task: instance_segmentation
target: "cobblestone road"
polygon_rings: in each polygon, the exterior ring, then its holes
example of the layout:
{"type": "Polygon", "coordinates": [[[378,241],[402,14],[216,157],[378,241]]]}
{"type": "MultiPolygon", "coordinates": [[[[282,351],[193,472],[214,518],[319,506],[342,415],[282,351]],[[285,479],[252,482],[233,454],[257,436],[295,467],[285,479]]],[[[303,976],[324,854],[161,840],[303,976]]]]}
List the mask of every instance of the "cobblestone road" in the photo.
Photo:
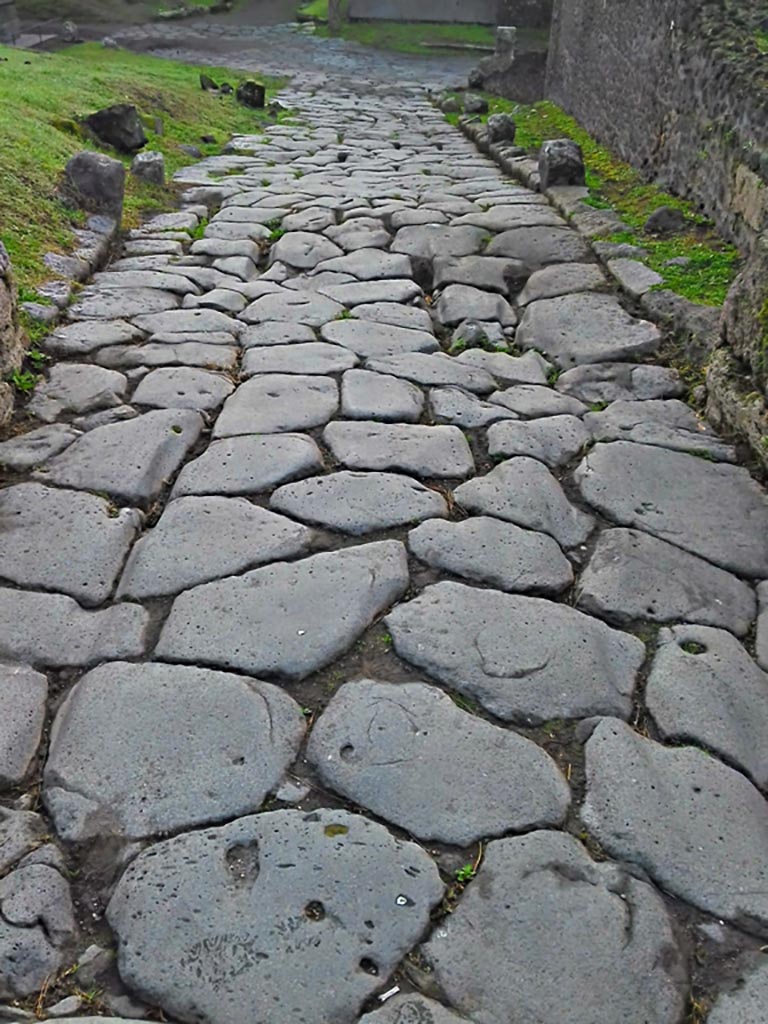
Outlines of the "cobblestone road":
{"type": "Polygon", "coordinates": [[[768,819],[761,789],[768,783],[768,622],[754,631],[768,576],[768,502],[732,449],[694,416],[677,373],[653,363],[662,337],[624,308],[583,242],[539,195],[510,183],[413,89],[328,83],[321,89],[294,86],[283,99],[300,111],[301,124],[278,126],[184,172],[186,206],[131,233],[121,258],[85,288],[48,345],[57,361],[29,404],[41,426],[1,445],[0,542],[0,701],[0,996],[44,1008],[74,992],[59,1014],[87,1010],[210,1024],[682,1024],[764,1024],[768,993],[768,819]]]}

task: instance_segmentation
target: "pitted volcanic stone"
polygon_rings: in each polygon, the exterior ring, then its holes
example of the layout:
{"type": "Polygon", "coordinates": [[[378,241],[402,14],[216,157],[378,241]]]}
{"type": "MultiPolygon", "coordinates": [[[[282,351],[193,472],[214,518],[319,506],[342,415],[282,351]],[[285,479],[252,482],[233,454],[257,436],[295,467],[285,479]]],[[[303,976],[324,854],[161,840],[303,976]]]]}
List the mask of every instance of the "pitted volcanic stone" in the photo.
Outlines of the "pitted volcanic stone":
{"type": "Polygon", "coordinates": [[[615,401],[603,411],[587,413],[583,420],[595,440],[604,441],[623,440],[705,455],[719,460],[736,462],[736,454],[733,447],[720,440],[708,426],[700,420],[687,404],[677,399],[665,400],[615,401]]]}
{"type": "Polygon", "coordinates": [[[489,352],[479,348],[469,348],[457,357],[460,363],[485,370],[500,383],[506,385],[546,385],[551,366],[537,353],[530,351],[521,356],[514,357],[502,352],[489,352]]]}
{"type": "Polygon", "coordinates": [[[128,986],[143,998],[183,1021],[203,1018],[211,1024],[248,1024],[269,1018],[270,1024],[314,1024],[319,1021],[354,1024],[364,1002],[380,988],[428,926],[431,910],[444,892],[434,863],[417,845],[395,840],[382,826],[346,812],[321,809],[310,814],[291,809],[249,817],[219,828],[181,835],[138,855],[121,878],[106,914],[117,936],[120,974],[128,986]],[[177,914],[177,904],[191,912],[177,914]]]}
{"type": "Polygon", "coordinates": [[[52,423],[64,413],[82,414],[95,410],[119,406],[125,398],[128,385],[126,378],[120,373],[93,365],[64,363],[52,366],[48,379],[37,386],[27,405],[27,412],[43,422],[52,423]]]}
{"type": "Polygon", "coordinates": [[[0,870],[3,874],[23,857],[40,846],[45,840],[48,830],[45,820],[38,814],[26,811],[13,810],[0,806],[0,870]]]}
{"type": "Polygon", "coordinates": [[[525,530],[494,518],[479,516],[457,523],[431,520],[410,531],[407,544],[415,556],[434,568],[510,592],[542,594],[558,594],[573,583],[573,570],[557,544],[550,536],[525,530]]]}
{"type": "Polygon", "coordinates": [[[561,394],[549,387],[531,384],[520,384],[492,394],[488,401],[500,404],[514,412],[522,418],[529,419],[566,415],[580,417],[587,411],[587,407],[575,399],[561,394]]]}
{"type": "Polygon", "coordinates": [[[358,535],[410,524],[435,516],[448,515],[448,505],[441,494],[408,477],[392,473],[370,473],[343,471],[282,486],[272,496],[271,507],[302,521],[313,523],[343,532],[358,535]]]}
{"type": "Polygon", "coordinates": [[[749,586],[729,573],[671,544],[639,531],[624,529],[611,529],[603,532],[586,568],[580,577],[578,605],[584,610],[621,624],[644,619],[659,622],[684,621],[727,628],[740,637],[748,634],[756,614],[755,595],[749,586]]]}
{"type": "Polygon", "coordinates": [[[57,423],[41,427],[9,439],[0,443],[0,465],[17,472],[32,469],[69,447],[82,433],[71,425],[57,423]]]}
{"type": "Polygon", "coordinates": [[[558,826],[563,820],[570,804],[570,792],[554,761],[531,741],[460,710],[446,693],[421,683],[395,684],[368,680],[347,683],[338,691],[313,729],[307,752],[308,759],[326,786],[423,840],[436,840],[463,847],[483,837],[538,826],[558,826]]]}
{"type": "Polygon", "coordinates": [[[524,266],[519,261],[501,258],[473,256],[459,257],[438,257],[434,261],[434,272],[433,287],[437,289],[451,284],[474,286],[506,296],[525,280],[527,275],[524,266]]]}
{"type": "Polygon", "coordinates": [[[53,355],[78,357],[99,348],[129,343],[141,337],[141,331],[133,325],[122,320],[99,322],[78,322],[58,326],[46,339],[46,351],[53,355]]]}
{"type": "Polygon", "coordinates": [[[338,318],[344,311],[344,306],[322,293],[310,291],[295,291],[284,289],[279,293],[268,294],[251,303],[240,315],[240,319],[247,323],[253,324],[276,321],[283,321],[299,323],[314,327],[320,327],[338,318]]]}
{"type": "Polygon", "coordinates": [[[205,412],[215,411],[234,390],[234,385],[231,380],[219,374],[188,367],[154,369],[142,378],[131,400],[136,404],[160,408],[189,409],[205,412]]]}
{"type": "Polygon", "coordinates": [[[722,630],[701,626],[685,626],[662,630],[646,692],[646,702],[663,738],[672,741],[691,740],[717,753],[744,770],[762,787],[768,786],[768,760],[764,740],[768,726],[768,676],[755,663],[735,638],[722,630]]]}
{"type": "Polygon", "coordinates": [[[633,636],[616,630],[567,606],[538,598],[513,595],[443,581],[426,589],[418,598],[396,608],[386,619],[398,655],[428,672],[432,677],[479,701],[489,712],[504,720],[537,723],[557,718],[579,718],[601,713],[629,717],[636,674],[645,658],[645,646],[633,636]]]}
{"type": "Polygon", "coordinates": [[[323,470],[322,454],[316,444],[310,437],[298,434],[235,437],[214,441],[198,458],[183,466],[170,497],[175,498],[185,495],[254,495],[291,480],[301,478],[323,470]]]}
{"type": "Polygon", "coordinates": [[[195,667],[117,662],[101,666],[84,676],[69,693],[54,721],[44,779],[44,798],[60,837],[77,843],[106,833],[135,840],[256,812],[267,795],[278,787],[286,770],[295,757],[305,732],[301,708],[283,691],[265,682],[195,667]]]}
{"type": "Polygon", "coordinates": [[[369,419],[396,422],[415,422],[420,419],[424,404],[424,397],[422,391],[411,383],[395,377],[364,370],[353,369],[344,374],[342,379],[341,410],[343,416],[350,419],[369,419]]]}
{"type": "Polygon", "coordinates": [[[238,574],[247,569],[307,552],[313,541],[313,531],[237,497],[180,497],[169,505],[156,525],[137,542],[128,558],[118,591],[118,597],[139,600],[155,596],[170,595],[211,580],[238,574]]]}
{"type": "Polygon", "coordinates": [[[404,305],[396,302],[388,301],[359,304],[353,309],[352,315],[363,320],[431,333],[434,331],[431,316],[427,310],[415,305],[404,305]]]}
{"type": "Polygon", "coordinates": [[[708,1018],[708,1024],[762,1024],[765,1014],[765,1008],[768,1003],[768,966],[762,956],[757,962],[757,966],[733,989],[721,994],[714,1004],[708,1018]]]}
{"type": "Polygon", "coordinates": [[[495,457],[525,455],[538,459],[552,469],[564,465],[581,452],[590,440],[589,432],[578,418],[570,415],[559,415],[536,420],[502,422],[494,425],[488,431],[489,454],[495,457]]]}
{"type": "Polygon", "coordinates": [[[200,586],[177,597],[163,630],[157,649],[158,657],[189,663],[199,662],[287,680],[299,680],[336,659],[355,642],[372,621],[404,593],[409,581],[405,548],[400,542],[387,541],[321,554],[293,563],[277,563],[247,574],[200,586]]]}
{"type": "Polygon", "coordinates": [[[371,281],[342,284],[322,288],[323,294],[351,309],[366,303],[388,302],[399,303],[407,303],[421,297],[423,293],[421,288],[412,280],[392,279],[387,279],[382,281],[371,281]]]}
{"type": "Polygon", "coordinates": [[[768,502],[762,490],[745,469],[724,464],[711,463],[687,454],[626,442],[595,445],[576,471],[575,479],[585,500],[615,522],[651,533],[722,567],[748,577],[768,577],[768,502]]]}
{"type": "Polygon", "coordinates": [[[324,234],[346,252],[368,249],[385,248],[391,240],[390,234],[377,219],[365,217],[360,217],[325,229],[324,234]]]}
{"type": "Polygon", "coordinates": [[[661,342],[661,333],[653,323],[631,317],[612,294],[580,293],[532,302],[527,306],[516,335],[516,341],[523,348],[534,348],[553,360],[562,369],[584,364],[633,359],[656,352],[661,342]]]}
{"type": "Polygon", "coordinates": [[[507,205],[497,205],[486,211],[480,210],[460,216],[451,221],[452,227],[468,224],[483,228],[488,232],[499,233],[515,229],[540,226],[545,227],[562,227],[566,224],[561,216],[547,204],[534,203],[529,205],[521,203],[507,205]]]}
{"type": "Polygon", "coordinates": [[[182,462],[199,437],[203,424],[202,418],[198,413],[187,410],[152,411],[130,420],[100,427],[86,433],[61,454],[50,460],[35,475],[39,480],[64,486],[107,493],[121,499],[145,505],[155,499],[182,462]]]}
{"type": "Polygon", "coordinates": [[[476,1021],[565,1022],[579,1024],[678,1024],[688,999],[687,968],[661,898],[651,886],[632,877],[618,865],[593,862],[579,842],[570,835],[543,831],[489,843],[478,877],[422,950],[440,987],[459,1010],[476,1021]],[[480,936],[493,936],[494,955],[490,956],[480,936]]]}
{"type": "Polygon", "coordinates": [[[272,374],[256,377],[242,384],[226,402],[212,433],[215,438],[244,434],[275,433],[301,430],[324,425],[336,412],[340,403],[337,382],[330,377],[284,374],[272,374]]]}
{"type": "Polygon", "coordinates": [[[385,357],[415,352],[430,353],[439,350],[439,343],[433,335],[424,331],[353,319],[347,319],[327,323],[321,330],[321,337],[326,341],[347,348],[363,358],[385,357]]]}
{"type": "Polygon", "coordinates": [[[173,265],[168,265],[167,272],[159,270],[131,270],[109,271],[96,274],[93,279],[93,283],[104,289],[127,288],[146,288],[167,290],[182,295],[194,295],[199,294],[199,288],[188,277],[173,273],[173,265]]]}
{"type": "Polygon", "coordinates": [[[478,288],[461,284],[451,284],[444,289],[435,307],[436,320],[445,326],[454,326],[468,319],[484,321],[498,322],[505,326],[514,326],[517,322],[517,315],[504,297],[494,292],[484,291],[478,288]]]}
{"type": "Polygon", "coordinates": [[[212,370],[234,370],[237,364],[238,352],[237,348],[213,344],[190,342],[173,343],[159,342],[133,346],[116,346],[112,348],[99,350],[94,357],[96,362],[104,366],[124,369],[165,366],[187,366],[200,367],[212,370]]]}
{"type": "Polygon", "coordinates": [[[16,786],[24,779],[35,757],[41,738],[45,716],[48,685],[46,677],[24,665],[0,665],[0,705],[4,709],[0,722],[0,787],[16,786]]]}
{"type": "Polygon", "coordinates": [[[467,429],[480,428],[501,420],[518,418],[516,414],[499,406],[481,400],[457,387],[447,387],[445,388],[434,388],[429,391],[429,400],[431,412],[436,423],[454,425],[467,429]]]}
{"type": "Polygon", "coordinates": [[[503,462],[485,476],[475,478],[458,487],[455,492],[455,500],[466,509],[477,514],[495,516],[526,528],[549,534],[564,548],[571,548],[584,543],[594,528],[594,520],[571,504],[566,497],[560,484],[546,467],[536,459],[521,456],[503,462]]]}
{"type": "Polygon", "coordinates": [[[607,289],[608,283],[604,274],[597,264],[566,263],[550,265],[534,272],[530,277],[517,298],[517,305],[524,306],[541,299],[552,298],[572,293],[607,289]]]}
{"type": "Polygon", "coordinates": [[[301,211],[285,216],[280,225],[283,231],[288,232],[305,231],[313,233],[320,232],[336,223],[333,211],[322,207],[309,207],[301,211]]]}
{"type": "Polygon", "coordinates": [[[343,255],[343,250],[332,241],[322,235],[301,231],[291,231],[282,236],[272,247],[270,253],[270,264],[280,262],[299,270],[311,270],[323,262],[343,255]]]}
{"type": "Polygon", "coordinates": [[[177,309],[181,303],[180,296],[172,292],[146,288],[117,288],[109,290],[91,286],[81,292],[76,302],[68,308],[67,313],[70,320],[107,320],[140,318],[145,315],[158,314],[177,309]]]}
{"type": "Polygon", "coordinates": [[[487,234],[483,229],[472,226],[460,226],[456,227],[428,224],[430,225],[404,227],[398,231],[391,246],[392,253],[402,253],[421,260],[430,261],[437,257],[466,256],[479,253],[485,242],[487,234]]]}
{"type": "Polygon", "coordinates": [[[707,913],[731,921],[740,928],[763,936],[768,935],[768,867],[764,854],[768,841],[768,820],[765,800],[744,776],[695,748],[668,748],[638,735],[624,723],[608,718],[599,724],[586,745],[587,792],[581,818],[592,834],[612,857],[641,865],[661,888],[707,913]]]}
{"type": "Polygon", "coordinates": [[[291,323],[283,321],[270,322],[247,327],[243,331],[239,339],[242,346],[246,350],[251,348],[299,343],[311,343],[316,341],[315,331],[307,325],[291,323]]]}
{"type": "Polygon", "coordinates": [[[515,259],[522,262],[529,274],[552,263],[583,262],[590,260],[590,252],[586,243],[578,233],[569,227],[547,226],[533,226],[510,229],[496,236],[485,249],[485,256],[502,257],[515,259]]]}
{"type": "Polygon", "coordinates": [[[363,248],[343,256],[333,258],[318,265],[315,272],[320,273],[324,272],[347,273],[362,281],[411,277],[411,261],[406,255],[383,252],[379,249],[367,249],[363,248]]]}
{"type": "MultiPolygon", "coordinates": [[[[468,1024],[466,1018],[460,1017],[442,1005],[417,993],[399,994],[385,1002],[383,1007],[365,1015],[360,1019],[359,1024],[468,1024]]],[[[757,1020],[743,1023],[746,1024],[760,1024],[757,1020]]],[[[87,1020],[84,1024],[94,1024],[87,1020]]],[[[71,1021],[62,1024],[75,1024],[71,1021]]]]}
{"type": "Polygon", "coordinates": [[[626,400],[647,400],[676,397],[685,393],[685,385],[676,370],[660,366],[625,363],[599,363],[576,367],[561,374],[556,383],[557,390],[588,404],[626,400]]]}
{"type": "Polygon", "coordinates": [[[323,435],[335,458],[350,469],[385,471],[392,470],[410,473],[427,478],[464,478],[474,473],[474,460],[466,439],[458,428],[450,426],[433,426],[402,424],[388,424],[366,421],[349,422],[337,421],[326,427],[323,435]]]}
{"type": "Polygon", "coordinates": [[[495,384],[493,379],[487,371],[463,364],[456,359],[443,353],[430,354],[415,352],[399,355],[392,355],[367,359],[366,369],[405,378],[424,386],[457,386],[476,394],[486,394],[494,390],[495,384]]]}
{"type": "Polygon", "coordinates": [[[342,372],[353,368],[359,360],[353,353],[338,346],[320,342],[253,348],[246,352],[243,361],[243,375],[248,376],[265,373],[330,374],[342,372]]]}
{"type": "Polygon", "coordinates": [[[216,310],[198,309],[196,310],[178,310],[160,314],[132,317],[137,327],[151,335],[162,334],[200,334],[223,331],[236,337],[243,326],[236,320],[216,310]]]}
{"type": "Polygon", "coordinates": [[[247,300],[244,295],[231,289],[219,288],[211,291],[202,296],[190,296],[186,297],[183,304],[184,308],[210,308],[235,315],[241,312],[247,305],[247,300]]]}
{"type": "Polygon", "coordinates": [[[109,598],[127,553],[143,521],[141,513],[134,509],[113,509],[106,500],[95,495],[45,486],[35,483],[25,483],[0,491],[0,574],[4,579],[25,587],[57,591],[68,594],[86,605],[98,605],[109,598]]]}

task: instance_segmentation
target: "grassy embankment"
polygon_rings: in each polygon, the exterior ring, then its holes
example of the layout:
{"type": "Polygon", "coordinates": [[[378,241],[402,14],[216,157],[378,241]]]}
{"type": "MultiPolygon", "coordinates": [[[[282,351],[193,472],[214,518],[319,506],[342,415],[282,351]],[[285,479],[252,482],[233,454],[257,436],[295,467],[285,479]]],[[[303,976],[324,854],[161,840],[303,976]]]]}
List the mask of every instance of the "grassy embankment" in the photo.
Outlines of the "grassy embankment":
{"type": "MultiPolygon", "coordinates": [[[[72,20],[76,23],[130,24],[143,22],[161,11],[175,8],[181,6],[181,0],[98,0],[48,0],[17,0],[17,8],[20,16],[25,19],[43,22],[50,19],[59,22],[63,20],[72,20]]],[[[185,0],[185,5],[206,8],[212,7],[217,0],[185,0]]],[[[234,6],[239,6],[244,0],[233,0],[234,6]]]]}

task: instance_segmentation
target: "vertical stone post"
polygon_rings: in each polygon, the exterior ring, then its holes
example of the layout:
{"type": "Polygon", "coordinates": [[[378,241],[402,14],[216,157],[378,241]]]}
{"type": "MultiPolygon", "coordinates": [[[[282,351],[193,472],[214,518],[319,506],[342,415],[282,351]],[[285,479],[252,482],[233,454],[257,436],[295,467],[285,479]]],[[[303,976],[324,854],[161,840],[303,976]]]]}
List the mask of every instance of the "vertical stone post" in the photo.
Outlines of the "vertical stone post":
{"type": "Polygon", "coordinates": [[[10,261],[5,247],[0,242],[0,427],[8,421],[13,411],[14,389],[5,379],[7,375],[20,368],[24,352],[24,338],[18,323],[16,290],[12,275],[10,261]]]}
{"type": "Polygon", "coordinates": [[[328,9],[328,22],[329,30],[333,35],[337,35],[341,33],[344,12],[342,0],[329,0],[328,9]]]}

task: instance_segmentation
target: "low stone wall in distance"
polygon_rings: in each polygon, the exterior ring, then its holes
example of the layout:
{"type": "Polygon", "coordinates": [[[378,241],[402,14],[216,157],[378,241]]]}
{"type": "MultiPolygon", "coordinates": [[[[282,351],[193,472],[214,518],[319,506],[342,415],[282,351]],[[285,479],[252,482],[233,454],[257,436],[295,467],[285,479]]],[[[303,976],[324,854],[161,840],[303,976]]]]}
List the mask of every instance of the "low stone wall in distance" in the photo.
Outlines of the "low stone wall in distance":
{"type": "Polygon", "coordinates": [[[348,16],[353,20],[372,20],[414,21],[492,25],[497,24],[497,0],[421,0],[417,4],[411,0],[350,0],[348,16]]]}

